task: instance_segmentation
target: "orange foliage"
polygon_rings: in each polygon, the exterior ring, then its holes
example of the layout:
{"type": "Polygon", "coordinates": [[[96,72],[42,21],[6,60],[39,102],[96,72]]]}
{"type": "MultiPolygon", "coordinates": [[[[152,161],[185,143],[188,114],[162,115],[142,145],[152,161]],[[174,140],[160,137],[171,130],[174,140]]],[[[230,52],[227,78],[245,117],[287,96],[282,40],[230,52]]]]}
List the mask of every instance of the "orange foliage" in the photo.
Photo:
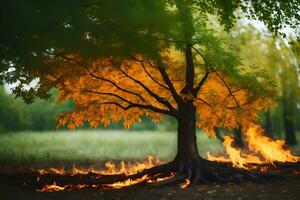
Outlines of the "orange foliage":
{"type": "MultiPolygon", "coordinates": [[[[197,126],[204,128],[205,132],[212,136],[214,135],[213,127],[235,128],[240,124],[245,127],[258,118],[256,111],[266,109],[271,100],[263,97],[250,100],[250,92],[245,88],[240,88],[232,83],[230,77],[225,77],[221,71],[216,70],[211,72],[199,91],[196,96],[191,94],[182,94],[181,92],[185,85],[185,70],[184,55],[178,51],[170,50],[170,52],[164,54],[164,59],[161,63],[157,63],[140,55],[136,55],[130,59],[120,61],[111,59],[87,60],[81,60],[79,56],[71,55],[55,61],[54,65],[62,65],[59,69],[52,74],[48,74],[47,79],[56,85],[59,91],[59,101],[63,101],[68,99],[72,99],[76,106],[73,112],[67,113],[63,113],[58,117],[59,126],[66,126],[70,128],[75,128],[82,125],[85,121],[89,122],[91,127],[96,127],[100,124],[109,125],[111,121],[116,122],[123,120],[125,128],[129,128],[135,123],[141,121],[141,115],[150,116],[154,122],[161,121],[164,114],[171,114],[177,110],[178,106],[174,92],[177,94],[180,101],[193,100],[198,115],[197,126]]],[[[196,68],[195,77],[195,83],[194,88],[198,85],[205,73],[204,69],[196,68]]],[[[48,62],[54,62],[52,59],[48,62]]]]}

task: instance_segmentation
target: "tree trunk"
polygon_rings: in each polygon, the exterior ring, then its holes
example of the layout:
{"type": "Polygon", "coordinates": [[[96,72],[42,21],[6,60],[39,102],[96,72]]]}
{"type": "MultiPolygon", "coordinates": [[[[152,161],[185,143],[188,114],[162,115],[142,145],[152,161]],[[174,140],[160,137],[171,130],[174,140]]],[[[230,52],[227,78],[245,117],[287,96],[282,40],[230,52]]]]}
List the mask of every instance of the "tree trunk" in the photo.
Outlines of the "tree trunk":
{"type": "Polygon", "coordinates": [[[297,143],[296,136],[296,132],[293,119],[290,116],[286,115],[284,116],[285,132],[285,136],[286,144],[290,146],[296,145],[297,143]]]}
{"type": "Polygon", "coordinates": [[[234,138],[234,142],[233,146],[235,147],[242,148],[244,147],[243,139],[242,136],[241,127],[239,127],[234,129],[233,130],[234,138]]]}
{"type": "Polygon", "coordinates": [[[175,158],[175,160],[183,161],[184,162],[189,160],[193,160],[200,157],[199,154],[196,141],[196,129],[195,108],[192,103],[193,102],[184,102],[182,108],[180,109],[180,113],[178,119],[178,136],[177,141],[178,139],[177,148],[177,154],[175,158]]]}
{"type": "Polygon", "coordinates": [[[270,110],[268,110],[265,115],[265,120],[264,127],[266,136],[267,135],[272,136],[273,132],[272,119],[270,112],[270,110]]]}
{"type": "Polygon", "coordinates": [[[292,114],[290,107],[287,105],[288,103],[286,99],[283,103],[283,113],[285,132],[285,136],[286,144],[292,146],[297,144],[296,133],[295,125],[294,123],[293,112],[292,114]]]}

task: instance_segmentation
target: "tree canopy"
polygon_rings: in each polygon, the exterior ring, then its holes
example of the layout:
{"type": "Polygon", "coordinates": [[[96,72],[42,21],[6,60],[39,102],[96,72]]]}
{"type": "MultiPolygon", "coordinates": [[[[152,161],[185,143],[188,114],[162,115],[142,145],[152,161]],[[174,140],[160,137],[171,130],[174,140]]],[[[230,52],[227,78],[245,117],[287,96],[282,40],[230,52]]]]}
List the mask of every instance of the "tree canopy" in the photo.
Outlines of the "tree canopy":
{"type": "Polygon", "coordinates": [[[293,1],[213,1],[195,0],[191,1],[177,0],[146,1],[132,0],[114,0],[110,1],[90,0],[45,1],[31,0],[26,2],[19,0],[7,0],[1,3],[1,31],[0,44],[1,66],[0,70],[1,80],[9,83],[16,82],[21,84],[13,90],[17,96],[21,96],[30,103],[36,95],[45,99],[50,86],[43,83],[42,73],[51,71],[51,67],[43,59],[48,53],[75,54],[89,58],[112,56],[117,57],[125,57],[132,52],[146,55],[152,59],[161,59],[161,52],[169,48],[172,44],[161,40],[173,40],[182,41],[182,44],[176,43],[176,48],[183,48],[183,42],[196,42],[198,35],[204,32],[197,29],[198,24],[205,21],[208,14],[214,14],[218,16],[221,23],[228,29],[233,26],[238,17],[237,11],[242,10],[247,17],[263,21],[274,34],[280,33],[281,29],[287,26],[296,29],[299,24],[299,1],[293,1]],[[23,85],[29,84],[34,78],[39,78],[40,84],[29,90],[23,85]]]}

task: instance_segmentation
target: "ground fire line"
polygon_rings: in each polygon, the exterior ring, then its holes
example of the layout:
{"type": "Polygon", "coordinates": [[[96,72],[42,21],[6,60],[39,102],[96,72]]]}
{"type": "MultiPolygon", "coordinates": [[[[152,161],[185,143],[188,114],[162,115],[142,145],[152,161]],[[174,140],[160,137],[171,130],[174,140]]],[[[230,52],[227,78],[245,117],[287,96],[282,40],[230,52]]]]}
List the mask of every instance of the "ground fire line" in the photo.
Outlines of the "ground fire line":
{"type": "MultiPolygon", "coordinates": [[[[273,140],[264,135],[264,131],[259,125],[254,125],[245,132],[245,138],[248,145],[247,152],[241,150],[232,146],[234,141],[233,137],[225,135],[223,144],[227,154],[223,156],[213,156],[208,151],[207,156],[208,160],[227,163],[231,163],[233,167],[249,170],[254,170],[264,172],[268,170],[268,168],[276,166],[276,163],[296,163],[300,161],[300,157],[295,156],[291,154],[291,150],[287,149],[283,140],[273,140]]],[[[143,162],[126,163],[123,161],[118,164],[111,162],[107,162],[105,165],[106,169],[98,170],[93,168],[87,169],[81,169],[74,166],[71,172],[67,172],[62,168],[60,169],[56,168],[42,169],[38,170],[38,176],[36,182],[39,183],[42,177],[48,175],[68,176],[73,177],[84,175],[91,175],[91,179],[98,180],[105,176],[122,175],[129,176],[134,175],[146,169],[149,169],[155,166],[162,164],[163,162],[157,158],[150,156],[148,156],[147,160],[143,162]]],[[[54,181],[52,184],[44,183],[42,188],[35,190],[38,192],[51,192],[77,190],[92,189],[118,189],[144,183],[145,184],[157,183],[171,179],[175,176],[175,172],[168,174],[163,174],[160,176],[152,177],[146,174],[141,177],[135,178],[129,178],[122,181],[117,181],[112,183],[90,184],[82,184],[78,183],[74,184],[60,184],[54,181]]],[[[180,188],[184,188],[191,184],[190,179],[186,179],[180,184],[180,188]]],[[[296,170],[294,174],[298,174],[296,170]]]]}

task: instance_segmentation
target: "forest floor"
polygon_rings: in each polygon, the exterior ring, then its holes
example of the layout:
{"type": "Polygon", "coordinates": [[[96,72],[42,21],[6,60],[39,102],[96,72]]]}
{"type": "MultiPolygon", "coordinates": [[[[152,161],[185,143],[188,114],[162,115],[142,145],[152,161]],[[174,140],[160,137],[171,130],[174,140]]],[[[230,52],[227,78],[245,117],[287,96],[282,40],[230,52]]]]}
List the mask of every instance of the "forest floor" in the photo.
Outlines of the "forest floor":
{"type": "Polygon", "coordinates": [[[181,190],[178,185],[160,188],[147,189],[143,188],[110,190],[103,190],[99,191],[95,190],[75,191],[68,191],[45,193],[40,193],[33,190],[24,189],[22,186],[14,184],[14,180],[7,180],[6,176],[0,174],[0,199],[3,200],[50,200],[56,199],[67,200],[99,200],[103,199],[112,200],[135,200],[133,199],[153,200],[157,199],[164,200],[170,199],[174,200],[193,199],[198,199],[209,200],[218,199],[229,200],[233,199],[242,200],[247,199],[251,200],[256,199],[284,199],[295,200],[300,199],[300,176],[291,177],[281,180],[271,181],[257,184],[251,182],[239,184],[233,184],[229,183],[223,184],[215,184],[191,186],[181,190]]]}
{"type": "MultiPolygon", "coordinates": [[[[104,166],[104,162],[109,159],[118,163],[123,159],[128,161],[139,160],[143,160],[148,155],[157,156],[163,160],[170,160],[174,155],[176,148],[176,134],[170,133],[137,132],[104,131],[100,134],[97,132],[77,131],[79,132],[35,133],[27,133],[5,134],[0,135],[0,200],[48,200],[52,199],[73,200],[132,200],[136,199],[149,200],[165,200],[170,199],[174,200],[197,199],[210,200],[217,199],[228,200],[235,199],[240,200],[247,199],[251,200],[256,199],[283,199],[296,200],[300,199],[300,167],[287,169],[284,173],[293,175],[283,179],[273,179],[258,183],[248,182],[239,184],[229,183],[222,183],[192,186],[182,189],[177,185],[160,188],[147,189],[145,188],[128,188],[113,190],[93,190],[73,191],[51,192],[44,193],[36,192],[35,188],[24,185],[23,177],[18,175],[20,168],[34,170],[53,167],[58,168],[72,168],[74,163],[79,168],[88,168],[91,166],[104,166]]],[[[197,139],[200,155],[205,156],[207,151],[214,152],[218,152],[222,148],[219,141],[209,139],[203,134],[199,133],[198,140],[197,139]]],[[[300,149],[298,146],[295,150],[296,155],[300,155],[300,149]]]]}
{"type": "Polygon", "coordinates": [[[24,183],[23,176],[19,176],[17,173],[7,172],[0,172],[0,199],[3,200],[51,200],[55,199],[70,200],[103,200],[132,200],[136,199],[149,200],[165,200],[170,199],[174,200],[195,199],[212,200],[216,199],[229,200],[235,199],[239,200],[268,199],[281,199],[296,200],[300,199],[300,168],[299,167],[290,167],[283,170],[283,174],[290,174],[286,177],[260,181],[259,182],[227,183],[222,183],[202,184],[181,189],[179,185],[175,185],[159,188],[155,188],[149,189],[141,187],[137,188],[128,188],[109,190],[95,190],[91,189],[79,191],[44,192],[46,193],[36,192],[34,188],[26,186],[24,183]]]}

